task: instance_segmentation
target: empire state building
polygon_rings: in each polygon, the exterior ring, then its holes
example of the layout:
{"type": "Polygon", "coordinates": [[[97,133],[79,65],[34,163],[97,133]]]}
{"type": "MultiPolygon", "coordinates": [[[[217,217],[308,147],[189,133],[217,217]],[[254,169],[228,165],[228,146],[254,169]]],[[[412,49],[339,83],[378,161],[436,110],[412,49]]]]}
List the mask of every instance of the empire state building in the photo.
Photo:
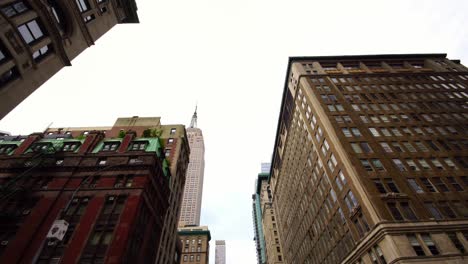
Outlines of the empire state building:
{"type": "Polygon", "coordinates": [[[186,180],[179,222],[179,226],[196,225],[196,226],[200,225],[200,220],[203,184],[205,163],[204,156],[205,149],[203,135],[201,129],[197,128],[197,110],[196,108],[191,121],[190,127],[186,129],[190,148],[190,153],[189,164],[187,169],[186,180]]]}

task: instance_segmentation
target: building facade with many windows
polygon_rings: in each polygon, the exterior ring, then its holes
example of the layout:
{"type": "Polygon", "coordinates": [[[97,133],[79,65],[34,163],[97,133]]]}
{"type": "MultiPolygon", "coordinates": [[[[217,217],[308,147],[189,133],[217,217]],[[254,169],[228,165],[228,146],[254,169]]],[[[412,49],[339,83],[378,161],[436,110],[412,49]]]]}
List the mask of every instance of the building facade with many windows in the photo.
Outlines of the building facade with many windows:
{"type": "Polygon", "coordinates": [[[0,136],[0,263],[156,263],[174,263],[177,234],[172,232],[177,228],[176,213],[180,202],[189,152],[184,125],[161,125],[159,118],[118,118],[113,127],[61,128],[50,128],[44,133],[38,133],[27,136],[0,136]],[[62,236],[56,236],[63,230],[62,236]]]}
{"type": "Polygon", "coordinates": [[[298,57],[290,58],[288,67],[272,161],[272,173],[269,181],[285,260],[289,263],[441,263],[461,263],[467,257],[468,243],[468,155],[467,151],[468,105],[468,69],[458,61],[447,59],[445,54],[410,54],[404,55],[335,56],[327,57],[298,57]]]}
{"type": "Polygon", "coordinates": [[[209,264],[209,242],[211,239],[211,235],[209,230],[207,226],[186,226],[178,228],[178,234],[181,242],[182,248],[180,264],[188,263],[199,264],[209,264]]]}
{"type": "Polygon", "coordinates": [[[279,239],[278,229],[275,211],[273,205],[272,207],[271,192],[268,181],[270,174],[265,171],[264,167],[269,167],[269,163],[262,163],[262,173],[258,174],[255,193],[252,195],[253,215],[256,250],[257,254],[257,263],[262,264],[266,263],[271,264],[280,264],[284,263],[281,245],[279,239]]]}
{"type": "Polygon", "coordinates": [[[134,0],[78,0],[66,1],[50,0],[44,1],[22,0],[0,0],[0,118],[2,118],[34,91],[63,67],[71,65],[70,61],[78,55],[114,26],[119,23],[138,23],[137,8],[134,0]]]}
{"type": "Polygon", "coordinates": [[[187,170],[186,181],[185,185],[179,222],[179,226],[195,226],[200,225],[201,208],[202,200],[204,176],[205,161],[204,157],[205,152],[204,139],[203,134],[201,129],[197,127],[197,111],[195,110],[192,119],[191,124],[187,129],[187,134],[190,150],[190,155],[189,164],[187,170]]]}

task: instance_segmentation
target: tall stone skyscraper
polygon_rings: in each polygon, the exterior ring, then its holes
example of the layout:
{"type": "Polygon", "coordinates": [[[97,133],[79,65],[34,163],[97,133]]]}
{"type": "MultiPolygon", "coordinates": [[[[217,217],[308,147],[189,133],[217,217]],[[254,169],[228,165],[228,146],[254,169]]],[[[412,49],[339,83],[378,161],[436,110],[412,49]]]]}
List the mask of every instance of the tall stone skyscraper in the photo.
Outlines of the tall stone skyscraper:
{"type": "Polygon", "coordinates": [[[3,117],[63,67],[71,65],[71,61],[87,48],[94,45],[95,41],[117,24],[126,23],[138,23],[137,6],[135,0],[77,0],[66,1],[50,0],[45,1],[9,0],[0,0],[0,119],[3,117]]]}
{"type": "Polygon", "coordinates": [[[215,243],[215,264],[226,264],[226,245],[225,240],[216,240],[215,243]]]}
{"type": "Polygon", "coordinates": [[[200,220],[202,197],[205,161],[204,156],[205,151],[203,135],[201,129],[197,128],[197,110],[196,108],[191,121],[190,127],[186,129],[190,148],[190,154],[189,163],[187,171],[181,211],[179,222],[179,226],[196,226],[200,225],[200,220]]]}
{"type": "Polygon", "coordinates": [[[406,55],[333,56],[329,57],[296,57],[289,60],[272,162],[272,173],[269,181],[285,263],[358,263],[371,264],[400,263],[466,263],[468,248],[468,163],[467,140],[468,116],[468,69],[457,60],[448,60],[445,54],[412,54],[406,55]]]}

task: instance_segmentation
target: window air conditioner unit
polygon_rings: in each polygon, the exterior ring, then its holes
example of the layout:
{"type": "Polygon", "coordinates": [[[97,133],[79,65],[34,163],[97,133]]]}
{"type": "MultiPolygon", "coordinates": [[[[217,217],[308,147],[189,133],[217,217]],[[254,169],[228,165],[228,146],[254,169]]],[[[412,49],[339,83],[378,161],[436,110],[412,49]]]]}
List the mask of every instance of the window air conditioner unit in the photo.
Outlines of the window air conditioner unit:
{"type": "MultiPolygon", "coordinates": [[[[110,201],[112,201],[116,198],[114,196],[110,196],[108,199],[110,201]]],[[[119,183],[119,185],[120,185],[120,184],[119,183]]]]}
{"type": "Polygon", "coordinates": [[[0,242],[1,245],[4,246],[8,245],[9,241],[8,240],[4,240],[0,242]]]}
{"type": "Polygon", "coordinates": [[[50,229],[47,235],[47,238],[50,239],[56,239],[61,241],[63,238],[68,228],[69,224],[67,221],[63,220],[55,220],[50,229]]]}
{"type": "Polygon", "coordinates": [[[122,186],[122,184],[120,183],[118,183],[114,185],[114,187],[119,188],[123,187],[122,186]]]}

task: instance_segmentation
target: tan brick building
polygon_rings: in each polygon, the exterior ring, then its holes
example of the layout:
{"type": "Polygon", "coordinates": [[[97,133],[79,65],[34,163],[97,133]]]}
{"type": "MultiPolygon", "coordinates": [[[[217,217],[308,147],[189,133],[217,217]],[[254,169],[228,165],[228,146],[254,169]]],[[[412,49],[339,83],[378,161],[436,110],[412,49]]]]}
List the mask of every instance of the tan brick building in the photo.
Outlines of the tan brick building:
{"type": "Polygon", "coordinates": [[[187,263],[194,264],[209,264],[209,242],[211,239],[211,235],[209,230],[207,226],[187,226],[185,227],[181,227],[178,229],[178,233],[182,246],[182,250],[180,263],[183,264],[187,263]]]}
{"type": "Polygon", "coordinates": [[[285,261],[291,263],[464,263],[467,257],[468,243],[468,154],[467,150],[468,106],[468,69],[455,60],[448,60],[445,54],[411,54],[403,55],[338,56],[334,57],[290,57],[287,73],[273,156],[270,183],[273,205],[276,211],[278,228],[285,261]]]}
{"type": "Polygon", "coordinates": [[[72,0],[68,1],[50,0],[46,1],[26,0],[0,0],[0,119],[2,118],[28,96],[63,67],[71,65],[71,61],[115,25],[119,23],[138,23],[137,8],[134,0],[72,0]]]}

